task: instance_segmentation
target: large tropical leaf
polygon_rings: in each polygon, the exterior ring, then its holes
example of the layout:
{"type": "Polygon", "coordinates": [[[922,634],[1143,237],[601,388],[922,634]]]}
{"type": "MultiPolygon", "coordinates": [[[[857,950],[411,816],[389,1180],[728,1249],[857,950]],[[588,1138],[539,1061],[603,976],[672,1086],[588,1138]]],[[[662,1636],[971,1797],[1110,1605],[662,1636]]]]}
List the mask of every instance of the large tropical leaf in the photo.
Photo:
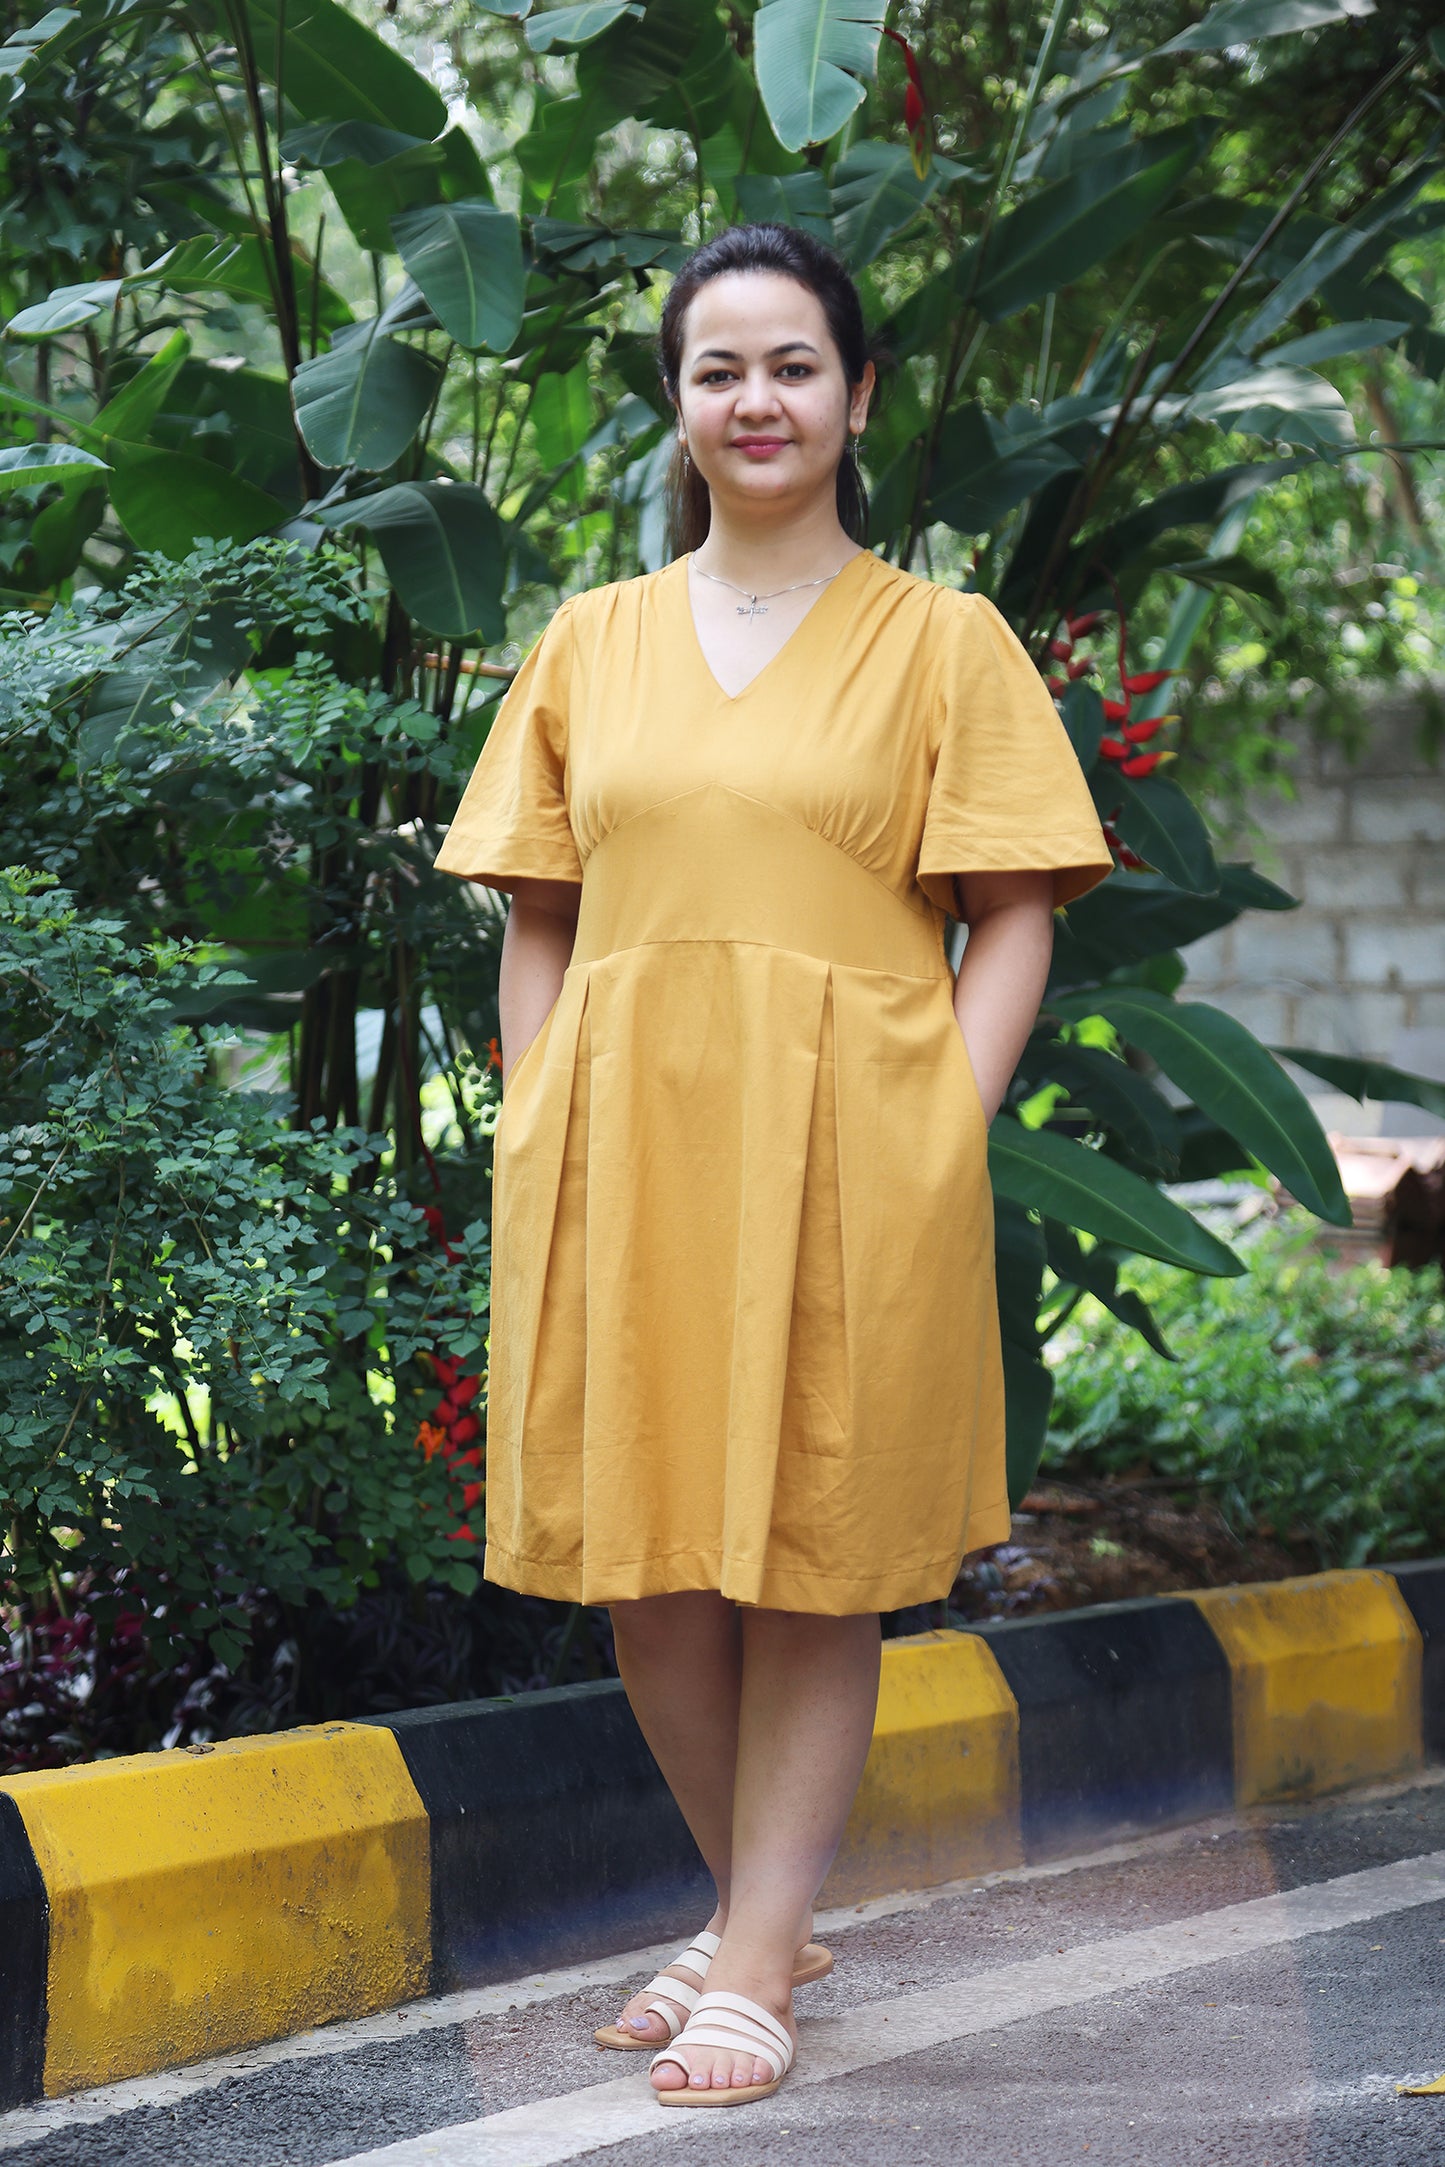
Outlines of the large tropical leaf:
{"type": "Polygon", "coordinates": [[[258,67],[272,80],[276,53],[281,51],[284,96],[288,105],[304,120],[362,120],[428,140],[439,135],[447,124],[446,106],[438,90],[352,12],[330,0],[246,0],[258,67]]]}
{"type": "Polygon", "coordinates": [[[946,416],[940,437],[929,506],[931,516],[969,535],[991,529],[1002,516],[1057,474],[1078,469],[1079,460],[1041,431],[1016,436],[986,413],[975,401],[954,407],[946,416]]]}
{"type": "Polygon", "coordinates": [[[1122,840],[1177,887],[1195,895],[1210,895],[1218,892],[1219,875],[1205,822],[1180,786],[1157,774],[1140,778],[1126,778],[1116,766],[1105,773],[1101,763],[1090,782],[1122,840]]]}
{"type": "Polygon", "coordinates": [[[580,4],[547,9],[529,16],[525,31],[526,43],[536,52],[578,48],[591,42],[623,17],[641,18],[646,10],[636,0],[580,0],[580,4]]]}
{"type": "Polygon", "coordinates": [[[89,431],[97,438],[119,438],[138,443],[146,440],[191,350],[191,340],[185,331],[177,328],[165,342],[97,413],[89,431]]]}
{"type": "Polygon", "coordinates": [[[58,482],[71,486],[84,487],[109,470],[105,462],[92,453],[75,446],[27,444],[0,449],[0,495],[7,495],[21,488],[58,482]]]}
{"type": "Polygon", "coordinates": [[[516,216],[484,200],[441,204],[412,210],[392,219],[391,231],[406,267],[443,329],[464,349],[506,352],[513,343],[522,321],[525,282],[520,230],[516,216]]]}
{"type": "Polygon", "coordinates": [[[117,439],[110,448],[114,469],[109,490],[114,511],[137,548],[183,558],[201,537],[244,541],[271,530],[287,518],[286,508],[267,493],[212,462],[189,453],[152,446],[136,446],[117,439]]]}
{"type": "Polygon", "coordinates": [[[1320,27],[1342,20],[1363,17],[1374,12],[1373,0],[1222,0],[1198,22],[1153,51],[1150,58],[1165,54],[1223,50],[1235,46],[1320,27]]]}
{"type": "MultiPolygon", "coordinates": [[[[1356,441],[1351,413],[1339,388],[1311,371],[1285,366],[1268,366],[1221,386],[1193,395],[1181,403],[1177,418],[1189,421],[1212,421],[1230,430],[1327,451],[1356,441]]],[[[1155,419],[1171,419],[1169,401],[1160,401],[1155,419]]]]}
{"type": "Polygon", "coordinates": [[[1066,1087],[1071,1103],[1082,1108],[1117,1137],[1131,1155],[1158,1176],[1177,1179],[1180,1147],[1179,1123],[1173,1109],[1155,1086],[1123,1061],[1095,1046],[1055,1043],[1047,1044],[1031,1064],[1033,1074],[1066,1087]]]}
{"type": "Polygon", "coordinates": [[[1415,1105],[1437,1117],[1445,1117],[1445,1083],[1403,1071],[1386,1063],[1335,1055],[1310,1049],[1283,1047],[1273,1049],[1278,1056],[1308,1070],[1346,1095],[1359,1100],[1415,1105]]]}
{"type": "Polygon", "coordinates": [[[1101,978],[1121,967],[1188,946],[1232,922],[1246,909],[1286,910],[1298,907],[1296,899],[1245,864],[1221,866],[1218,893],[1203,895],[1182,892],[1174,883],[1148,873],[1116,873],[1105,883],[1070,905],[1056,924],[1051,983],[1061,987],[1101,978]]]}
{"type": "Polygon", "coordinates": [[[1106,1244],[1085,1250],[1071,1231],[1051,1220],[1045,1222],[1046,1255],[1049,1268],[1060,1279],[1093,1295],[1107,1310],[1138,1333],[1152,1349],[1170,1361],[1175,1359],[1147,1304],[1137,1292],[1118,1286],[1118,1255],[1106,1244]]]}
{"type": "Polygon", "coordinates": [[[500,521],[484,493],[476,486],[432,481],[399,484],[315,515],[326,524],[341,529],[364,528],[374,541],[402,605],[418,624],[437,635],[459,638],[473,634],[490,643],[505,636],[506,620],[501,598],[505,575],[505,541],[500,521]]]}
{"type": "Polygon", "coordinates": [[[777,141],[791,151],[831,140],[863,99],[866,81],[875,75],[880,37],[888,0],[765,0],[753,19],[756,80],[777,141]]]}
{"type": "Polygon", "coordinates": [[[1303,1205],[1333,1225],[1350,1225],[1351,1213],[1334,1156],[1307,1098],[1266,1048],[1238,1020],[1207,1004],[1175,1002],[1143,989],[1106,987],[1056,1004],[1062,1014],[1078,1016],[1090,1011],[1104,1015],[1128,1042],[1144,1051],[1197,1106],[1269,1169],[1303,1205]]]}
{"type": "Polygon", "coordinates": [[[1246,1269],[1240,1259],[1196,1220],[1147,1181],[1089,1147],[1043,1129],[1030,1130],[1006,1116],[994,1121],[989,1136],[989,1167],[995,1191],[1013,1201],[1127,1249],[1207,1275],[1234,1276],[1246,1269]]]}
{"type": "Polygon", "coordinates": [[[835,165],[831,179],[831,206],[836,246],[855,274],[872,262],[884,246],[912,224],[945,177],[938,159],[921,179],[915,170],[910,153],[902,144],[864,141],[852,146],[835,165]]]}
{"type": "Polygon", "coordinates": [[[114,308],[121,294],[123,282],[117,278],[60,287],[54,290],[42,301],[17,312],[5,326],[5,337],[30,342],[48,339],[92,321],[114,308]]]}
{"type": "Polygon", "coordinates": [[[387,336],[378,317],[338,335],[329,352],[303,364],[293,377],[292,388],[298,427],[313,457],[326,468],[354,466],[371,471],[385,470],[401,456],[425,418],[441,375],[441,364],[427,355],[387,336]]]}
{"type": "Polygon", "coordinates": [[[1168,202],[1183,176],[1205,151],[1215,131],[1213,122],[1193,121],[1128,143],[1033,194],[960,259],[955,281],[990,322],[999,320],[1070,283],[1136,235],[1168,202]],[[981,269],[974,264],[977,251],[984,251],[981,269]]]}
{"type": "MultiPolygon", "coordinates": [[[[188,238],[148,267],[131,285],[143,279],[178,292],[212,292],[270,308],[274,297],[264,245],[252,234],[216,238],[203,234],[188,238]]],[[[304,320],[330,332],[352,321],[352,310],[337,290],[322,278],[299,240],[292,237],[293,272],[304,320]]]]}
{"type": "Polygon", "coordinates": [[[1004,1371],[1007,1484],[1010,1501],[1015,1510],[1032,1484],[1043,1451],[1054,1385],[1053,1373],[1043,1361],[1037,1317],[1046,1265],[1043,1228],[1027,1210],[1002,1195],[994,1199],[995,1279],[1004,1371]]]}

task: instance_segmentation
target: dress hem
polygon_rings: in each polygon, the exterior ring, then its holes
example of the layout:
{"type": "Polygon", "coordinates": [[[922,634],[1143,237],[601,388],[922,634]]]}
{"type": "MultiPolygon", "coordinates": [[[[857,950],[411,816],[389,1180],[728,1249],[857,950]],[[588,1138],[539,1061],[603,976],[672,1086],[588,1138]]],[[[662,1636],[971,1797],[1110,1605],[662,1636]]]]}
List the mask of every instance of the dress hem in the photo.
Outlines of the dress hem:
{"type": "Polygon", "coordinates": [[[716,1550],[682,1551],[616,1566],[605,1573],[590,1573],[574,1565],[521,1557],[489,1541],[484,1550],[483,1577],[514,1592],[593,1607],[669,1593],[713,1591],[748,1607],[837,1616],[889,1611],[948,1597],[964,1558],[975,1551],[1007,1540],[1012,1526],[1007,1502],[970,1518],[961,1549],[881,1574],[857,1576],[781,1570],[757,1572],[722,1560],[716,1550]],[[739,1592],[744,1582],[757,1593],[739,1592]]]}

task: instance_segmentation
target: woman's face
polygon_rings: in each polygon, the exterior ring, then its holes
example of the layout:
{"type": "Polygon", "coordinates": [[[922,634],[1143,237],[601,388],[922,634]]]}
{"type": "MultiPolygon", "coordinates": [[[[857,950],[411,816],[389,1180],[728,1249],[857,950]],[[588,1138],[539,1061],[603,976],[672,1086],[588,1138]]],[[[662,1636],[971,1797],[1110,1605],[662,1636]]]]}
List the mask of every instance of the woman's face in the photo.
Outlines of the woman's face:
{"type": "Polygon", "coordinates": [[[784,275],[766,272],[727,272],[704,283],[688,306],[684,320],[678,403],[680,437],[716,499],[795,506],[816,495],[834,496],[836,471],[852,431],[862,431],[875,374],[870,362],[859,387],[850,388],[821,303],[810,290],[784,275]]]}

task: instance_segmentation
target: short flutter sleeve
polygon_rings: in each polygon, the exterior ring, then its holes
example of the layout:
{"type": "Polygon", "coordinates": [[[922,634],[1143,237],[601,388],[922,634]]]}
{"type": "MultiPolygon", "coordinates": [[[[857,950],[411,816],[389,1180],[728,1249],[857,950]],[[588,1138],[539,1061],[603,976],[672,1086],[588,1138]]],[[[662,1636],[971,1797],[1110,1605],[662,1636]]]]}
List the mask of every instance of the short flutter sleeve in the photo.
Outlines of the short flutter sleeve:
{"type": "Polygon", "coordinates": [[[568,814],[565,783],[569,703],[573,661],[573,597],[563,602],[516,672],[497,713],[435,862],[437,869],[505,891],[520,879],[582,881],[582,869],[568,814]]]}
{"type": "Polygon", "coordinates": [[[957,916],[954,875],[987,871],[1048,870],[1054,874],[1054,907],[1073,901],[1108,876],[1113,862],[1081,767],[1044,681],[1006,620],[990,600],[978,594],[950,594],[944,606],[933,683],[936,752],[917,872],[918,883],[939,907],[957,916]]]}

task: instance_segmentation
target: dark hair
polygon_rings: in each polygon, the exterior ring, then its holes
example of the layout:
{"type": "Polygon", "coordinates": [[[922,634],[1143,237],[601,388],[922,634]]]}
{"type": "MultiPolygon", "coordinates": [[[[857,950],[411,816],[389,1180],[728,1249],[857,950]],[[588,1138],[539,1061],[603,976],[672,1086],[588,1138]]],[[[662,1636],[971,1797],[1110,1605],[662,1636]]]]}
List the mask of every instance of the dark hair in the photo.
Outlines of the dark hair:
{"type": "MultiPolygon", "coordinates": [[[[684,321],[688,307],[701,287],[713,278],[732,272],[765,272],[789,277],[814,295],[822,307],[849,386],[857,386],[872,355],[859,295],[846,265],[833,249],[801,228],[762,222],[728,227],[691,253],[676,274],[663,308],[658,345],[659,372],[664,390],[675,405],[679,398],[684,321]]],[[[669,551],[673,557],[700,546],[710,522],[710,490],[694,464],[685,462],[676,443],[665,487],[669,551]]],[[[867,543],[868,497],[855,458],[845,452],[837,471],[837,510],[842,528],[859,544],[867,543]]]]}

